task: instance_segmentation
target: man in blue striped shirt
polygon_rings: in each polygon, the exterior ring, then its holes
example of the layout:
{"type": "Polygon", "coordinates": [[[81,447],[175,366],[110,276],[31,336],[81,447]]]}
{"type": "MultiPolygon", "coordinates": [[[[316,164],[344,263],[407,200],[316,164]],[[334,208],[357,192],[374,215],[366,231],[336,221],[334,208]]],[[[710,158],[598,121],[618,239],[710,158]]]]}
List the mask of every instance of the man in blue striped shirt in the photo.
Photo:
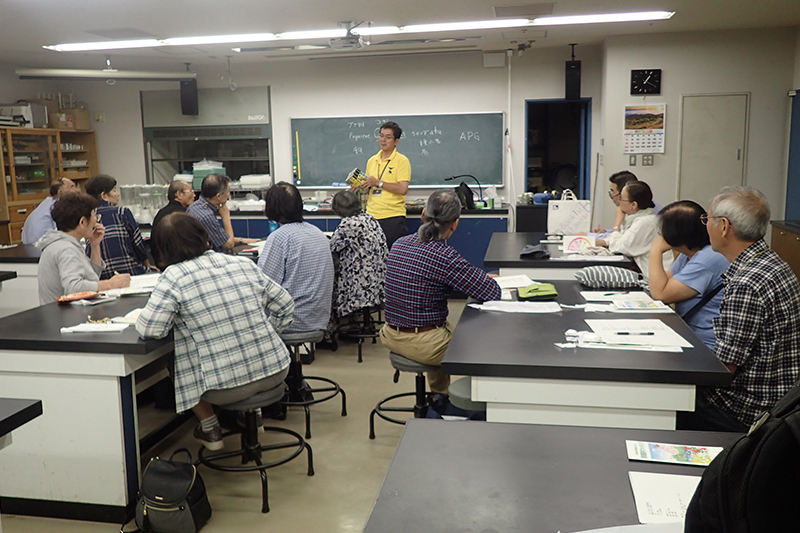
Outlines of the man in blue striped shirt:
{"type": "Polygon", "coordinates": [[[287,332],[307,332],[326,329],[330,317],[334,270],[329,240],[318,228],[304,221],[302,197],[294,184],[278,183],[270,188],[265,195],[266,217],[280,224],[279,228],[270,234],[260,255],[258,265],[264,274],[287,290],[293,298],[295,305],[294,320],[287,332]]]}

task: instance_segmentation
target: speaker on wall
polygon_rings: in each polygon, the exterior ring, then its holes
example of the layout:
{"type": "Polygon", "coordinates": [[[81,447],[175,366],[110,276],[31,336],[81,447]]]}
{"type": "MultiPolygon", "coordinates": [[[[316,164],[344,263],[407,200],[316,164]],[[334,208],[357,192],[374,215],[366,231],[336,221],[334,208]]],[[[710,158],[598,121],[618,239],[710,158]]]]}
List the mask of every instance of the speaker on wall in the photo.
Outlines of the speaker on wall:
{"type": "Polygon", "coordinates": [[[566,61],[565,94],[565,100],[579,100],[581,96],[581,61],[572,60],[570,61],[566,61]]]}
{"type": "Polygon", "coordinates": [[[194,79],[180,80],[181,111],[183,115],[199,115],[197,80],[194,79]]]}

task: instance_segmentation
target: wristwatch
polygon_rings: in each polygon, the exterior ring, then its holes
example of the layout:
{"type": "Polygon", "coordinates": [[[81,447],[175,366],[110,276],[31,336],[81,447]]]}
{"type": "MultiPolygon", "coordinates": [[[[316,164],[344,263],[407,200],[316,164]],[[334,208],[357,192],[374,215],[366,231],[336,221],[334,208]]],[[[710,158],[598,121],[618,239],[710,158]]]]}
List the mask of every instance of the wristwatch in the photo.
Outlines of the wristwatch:
{"type": "Polygon", "coordinates": [[[383,189],[384,183],[381,179],[378,183],[378,187],[383,189]]]}

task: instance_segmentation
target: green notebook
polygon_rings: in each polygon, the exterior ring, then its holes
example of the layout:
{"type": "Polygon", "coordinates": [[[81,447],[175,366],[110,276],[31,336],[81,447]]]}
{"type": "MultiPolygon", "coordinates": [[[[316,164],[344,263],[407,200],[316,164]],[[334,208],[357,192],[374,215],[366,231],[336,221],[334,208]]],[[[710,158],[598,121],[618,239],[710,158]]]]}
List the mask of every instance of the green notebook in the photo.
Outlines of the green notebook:
{"type": "Polygon", "coordinates": [[[538,301],[555,300],[558,296],[557,290],[553,284],[547,283],[539,283],[520,288],[517,289],[519,300],[530,301],[538,301]]]}

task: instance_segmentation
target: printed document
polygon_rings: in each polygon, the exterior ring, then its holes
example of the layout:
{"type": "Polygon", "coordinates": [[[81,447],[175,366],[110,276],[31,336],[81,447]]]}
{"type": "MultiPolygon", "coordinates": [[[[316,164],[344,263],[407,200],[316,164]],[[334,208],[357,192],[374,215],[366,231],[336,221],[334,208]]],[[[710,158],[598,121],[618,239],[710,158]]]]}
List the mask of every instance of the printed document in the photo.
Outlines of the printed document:
{"type": "Polygon", "coordinates": [[[644,524],[674,522],[683,523],[686,515],[686,511],[701,478],[700,476],[690,476],[630,471],[629,477],[634,497],[639,521],[644,524]]]}
{"type": "Polygon", "coordinates": [[[722,451],[723,447],[713,447],[670,444],[641,441],[626,440],[626,447],[629,459],[634,460],[701,466],[706,467],[722,451]]]}
{"type": "Polygon", "coordinates": [[[607,344],[666,347],[692,348],[692,344],[687,341],[659,319],[586,319],[585,321],[592,331],[600,337],[601,341],[607,344]]]}

